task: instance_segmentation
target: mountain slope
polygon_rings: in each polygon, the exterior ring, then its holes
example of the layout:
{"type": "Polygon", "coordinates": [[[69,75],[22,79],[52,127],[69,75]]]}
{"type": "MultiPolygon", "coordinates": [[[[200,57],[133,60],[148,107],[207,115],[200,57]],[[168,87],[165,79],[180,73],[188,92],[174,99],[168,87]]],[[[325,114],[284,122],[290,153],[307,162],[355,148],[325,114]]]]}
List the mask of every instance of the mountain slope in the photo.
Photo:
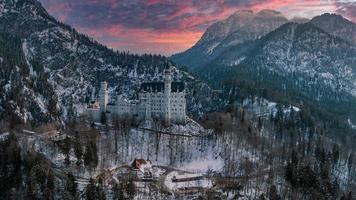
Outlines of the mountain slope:
{"type": "Polygon", "coordinates": [[[225,50],[232,46],[242,44],[248,41],[255,40],[289,21],[280,13],[272,10],[263,10],[257,13],[247,10],[241,10],[243,11],[238,11],[225,20],[216,23],[209,27],[200,40],[191,48],[184,52],[172,56],[171,59],[178,64],[186,65],[192,69],[203,65],[217,57],[225,50]]]}
{"type": "Polygon", "coordinates": [[[37,123],[41,122],[45,123],[52,120],[57,120],[58,109],[56,105],[57,97],[54,92],[53,89],[47,79],[49,75],[42,71],[36,78],[30,76],[30,70],[28,69],[25,57],[21,50],[21,40],[18,38],[8,34],[0,34],[0,95],[0,118],[15,122],[21,120],[25,122],[30,121],[37,123]]]}
{"type": "Polygon", "coordinates": [[[207,72],[204,78],[216,82],[216,79],[220,79],[220,83],[229,79],[239,81],[253,81],[263,88],[268,88],[288,95],[298,101],[311,101],[317,105],[322,105],[333,112],[345,114],[354,118],[356,117],[355,109],[351,107],[355,106],[356,86],[356,49],[347,42],[324,31],[309,23],[304,24],[288,23],[263,37],[247,47],[241,47],[237,46],[226,51],[218,58],[213,62],[199,69],[199,70],[207,72]],[[237,51],[243,51],[243,59],[235,57],[242,54],[237,51]],[[242,60],[235,66],[236,59],[242,60]]]}
{"type": "MultiPolygon", "coordinates": [[[[44,91],[53,91],[55,102],[51,102],[59,111],[53,114],[48,114],[48,110],[43,109],[42,116],[52,121],[57,118],[67,120],[76,116],[82,112],[90,94],[91,88],[99,85],[100,81],[107,80],[109,84],[110,95],[123,94],[129,98],[135,96],[135,91],[141,82],[159,78],[165,66],[173,64],[164,57],[152,55],[132,55],[125,52],[116,52],[77,32],[73,28],[59,22],[49,15],[37,0],[5,0],[0,3],[0,32],[6,35],[13,35],[18,43],[14,49],[14,54],[20,54],[21,59],[20,71],[27,71],[18,77],[23,80],[32,79],[32,84],[42,85],[40,78],[45,75],[49,84],[42,87],[44,91]]],[[[176,76],[187,82],[189,98],[188,110],[194,115],[198,115],[210,109],[211,97],[209,91],[209,87],[185,72],[175,69],[176,76]]],[[[19,109],[23,111],[17,114],[23,121],[34,113],[25,109],[19,109]]],[[[38,94],[31,96],[25,94],[24,98],[29,101],[41,98],[38,94]]],[[[48,107],[50,99],[43,95],[43,107],[48,107]]],[[[14,92],[12,87],[9,91],[2,91],[5,97],[10,92],[14,92]]],[[[10,99],[2,99],[2,108],[10,99]]],[[[9,78],[5,78],[4,85],[10,82],[9,78]]],[[[5,76],[9,76],[10,71],[4,71],[5,76]]],[[[5,45],[11,46],[8,41],[4,40],[5,45]]],[[[3,53],[0,57],[7,57],[3,53]]],[[[10,64],[11,67],[19,64],[10,64]]]]}
{"type": "Polygon", "coordinates": [[[356,24],[346,19],[339,15],[326,13],[320,16],[314,17],[311,21],[311,23],[329,33],[335,36],[337,36],[349,42],[354,45],[356,45],[356,24]]]}

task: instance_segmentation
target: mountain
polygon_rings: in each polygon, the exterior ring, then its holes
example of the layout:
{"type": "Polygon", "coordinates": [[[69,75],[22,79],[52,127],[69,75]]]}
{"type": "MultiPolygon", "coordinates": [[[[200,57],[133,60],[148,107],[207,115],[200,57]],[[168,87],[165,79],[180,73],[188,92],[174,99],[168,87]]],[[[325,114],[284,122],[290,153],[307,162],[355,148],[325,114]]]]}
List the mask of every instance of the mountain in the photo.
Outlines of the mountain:
{"type": "MultiPolygon", "coordinates": [[[[258,93],[264,96],[274,96],[273,101],[279,101],[285,97],[291,102],[303,105],[307,104],[316,109],[321,109],[348,118],[356,119],[355,101],[356,93],[356,49],[351,40],[355,35],[352,31],[355,24],[339,16],[327,14],[313,18],[310,23],[296,23],[290,22],[283,25],[261,37],[232,45],[225,49],[203,65],[191,65],[187,67],[203,79],[208,81],[213,87],[218,88],[226,87],[226,83],[234,82],[245,89],[257,91],[269,91],[269,95],[258,93]],[[341,22],[333,22],[337,19],[341,22]],[[347,33],[349,37],[343,36],[347,33]]],[[[202,38],[193,48],[207,40],[202,38]]],[[[188,64],[195,62],[191,60],[186,60],[182,63],[188,64]]],[[[231,38],[233,34],[229,34],[226,38],[231,38]]],[[[200,57],[196,58],[199,62],[200,57]]],[[[207,33],[203,35],[212,35],[207,33]]]]}
{"type": "Polygon", "coordinates": [[[354,45],[356,45],[356,24],[346,19],[340,15],[326,13],[320,16],[314,17],[311,21],[311,23],[329,33],[335,36],[337,36],[349,42],[354,45]]]}
{"type": "MultiPolygon", "coordinates": [[[[0,111],[7,111],[2,113],[2,117],[37,123],[41,123],[58,120],[68,120],[81,114],[90,94],[91,88],[99,86],[100,81],[106,80],[109,84],[110,95],[123,94],[129,98],[133,97],[140,84],[144,81],[160,78],[164,67],[173,64],[165,57],[158,55],[135,55],[124,52],[116,52],[81,34],[71,27],[58,21],[49,15],[39,2],[35,0],[6,0],[0,2],[0,20],[1,64],[0,111]]],[[[188,109],[192,115],[200,115],[211,108],[208,104],[213,101],[208,86],[187,73],[176,68],[175,76],[186,82],[188,86],[188,95],[192,98],[188,99],[188,109]]]]}
{"type": "Polygon", "coordinates": [[[295,102],[311,102],[316,108],[320,106],[332,112],[354,118],[356,117],[355,107],[356,87],[356,48],[346,41],[338,37],[333,36],[310,23],[302,24],[292,23],[288,23],[273,31],[260,39],[245,47],[238,46],[226,51],[218,58],[213,62],[198,69],[206,72],[205,79],[216,82],[217,77],[222,82],[228,80],[242,81],[252,82],[262,88],[273,90],[288,96],[295,102]]]}
{"type": "Polygon", "coordinates": [[[262,10],[259,12],[255,13],[249,10],[242,10],[236,12],[225,20],[217,22],[209,27],[198,42],[192,47],[184,52],[172,56],[171,59],[178,64],[185,65],[191,68],[195,68],[204,65],[217,57],[229,47],[245,43],[245,42],[257,39],[284,24],[288,22],[288,19],[284,17],[281,13],[273,10],[262,10]]]}

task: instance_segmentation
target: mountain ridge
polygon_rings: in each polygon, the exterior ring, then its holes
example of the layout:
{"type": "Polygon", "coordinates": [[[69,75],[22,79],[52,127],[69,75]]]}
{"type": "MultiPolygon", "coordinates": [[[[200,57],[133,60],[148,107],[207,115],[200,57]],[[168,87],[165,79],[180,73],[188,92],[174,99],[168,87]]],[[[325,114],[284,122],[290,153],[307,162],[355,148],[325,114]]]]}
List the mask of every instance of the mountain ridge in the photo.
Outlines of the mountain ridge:
{"type": "Polygon", "coordinates": [[[193,46],[184,52],[173,55],[170,58],[178,64],[187,65],[194,68],[205,64],[219,56],[225,50],[232,46],[244,43],[244,42],[257,39],[283,24],[288,22],[288,19],[282,16],[280,12],[269,10],[262,10],[259,12],[255,13],[251,11],[241,10],[243,11],[238,11],[226,19],[215,23],[208,28],[199,41],[193,46]]]}
{"type": "MultiPolygon", "coordinates": [[[[355,105],[356,87],[356,49],[350,40],[344,38],[336,32],[329,33],[323,26],[316,24],[317,17],[306,23],[299,23],[289,22],[282,25],[263,36],[257,39],[245,41],[239,44],[235,44],[219,52],[219,55],[210,60],[206,64],[194,66],[188,64],[193,61],[187,61],[188,69],[217,87],[222,87],[223,82],[239,79],[247,81],[257,82],[263,87],[278,91],[288,96],[293,93],[295,99],[304,100],[316,106],[319,105],[333,112],[342,113],[348,117],[356,119],[356,112],[352,105],[355,105]],[[334,106],[334,104],[340,104],[344,106],[334,106]]],[[[325,14],[323,18],[328,17],[333,17],[348,23],[353,23],[348,21],[341,16],[325,14]]]]}

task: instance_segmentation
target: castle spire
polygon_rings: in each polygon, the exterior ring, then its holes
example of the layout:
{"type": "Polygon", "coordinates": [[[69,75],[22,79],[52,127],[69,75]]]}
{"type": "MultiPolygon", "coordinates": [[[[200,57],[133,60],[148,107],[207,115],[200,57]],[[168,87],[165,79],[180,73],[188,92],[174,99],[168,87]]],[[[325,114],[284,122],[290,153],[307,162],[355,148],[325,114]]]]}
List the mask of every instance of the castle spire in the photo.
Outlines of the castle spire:
{"type": "Polygon", "coordinates": [[[108,82],[104,81],[100,83],[99,99],[100,111],[101,113],[106,112],[106,108],[108,103],[108,96],[107,83],[108,82]]]}
{"type": "Polygon", "coordinates": [[[171,67],[167,66],[164,72],[164,82],[165,88],[164,92],[165,96],[165,121],[166,125],[168,125],[170,124],[171,116],[171,90],[172,78],[172,74],[171,67]]]}

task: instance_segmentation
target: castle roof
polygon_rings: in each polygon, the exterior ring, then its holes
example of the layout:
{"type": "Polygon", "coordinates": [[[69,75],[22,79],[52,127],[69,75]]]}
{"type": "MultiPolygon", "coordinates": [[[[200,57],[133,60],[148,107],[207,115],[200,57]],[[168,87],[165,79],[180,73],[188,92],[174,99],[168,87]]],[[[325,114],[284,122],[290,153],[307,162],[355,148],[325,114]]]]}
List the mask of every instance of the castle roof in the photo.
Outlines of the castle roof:
{"type": "MultiPolygon", "coordinates": [[[[164,86],[164,82],[146,82],[148,83],[144,83],[141,85],[140,92],[153,92],[155,93],[160,92],[164,92],[165,87],[164,86]]],[[[185,88],[185,86],[183,82],[172,82],[171,85],[171,91],[172,93],[183,92],[185,88]]]]}

